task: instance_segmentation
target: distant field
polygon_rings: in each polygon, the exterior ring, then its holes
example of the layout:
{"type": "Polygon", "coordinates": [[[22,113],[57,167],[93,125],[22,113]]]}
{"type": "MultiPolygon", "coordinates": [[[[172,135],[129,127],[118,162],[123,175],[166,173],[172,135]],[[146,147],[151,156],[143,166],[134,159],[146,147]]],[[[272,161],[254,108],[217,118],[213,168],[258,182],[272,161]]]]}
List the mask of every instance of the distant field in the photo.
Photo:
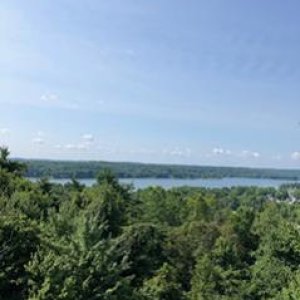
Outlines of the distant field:
{"type": "Polygon", "coordinates": [[[120,178],[222,178],[229,177],[260,178],[300,180],[300,170],[274,169],[263,169],[235,167],[222,167],[202,166],[180,165],[171,165],[149,164],[136,163],[118,162],[90,161],[62,161],[40,160],[20,160],[27,164],[28,168],[26,176],[31,177],[40,177],[47,176],[55,178],[69,178],[73,176],[77,178],[95,178],[100,171],[104,169],[110,169],[120,178]]]}

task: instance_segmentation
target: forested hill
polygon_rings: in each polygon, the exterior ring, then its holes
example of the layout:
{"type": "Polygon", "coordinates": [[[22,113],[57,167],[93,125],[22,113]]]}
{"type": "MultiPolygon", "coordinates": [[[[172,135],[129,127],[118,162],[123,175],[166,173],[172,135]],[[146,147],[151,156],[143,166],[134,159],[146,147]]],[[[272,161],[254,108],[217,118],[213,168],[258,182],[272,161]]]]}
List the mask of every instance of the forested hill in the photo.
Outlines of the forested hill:
{"type": "Polygon", "coordinates": [[[247,168],[225,167],[202,166],[180,165],[168,165],[150,164],[119,162],[89,161],[62,161],[40,160],[20,160],[28,166],[26,177],[39,177],[68,178],[75,176],[77,178],[95,178],[98,173],[104,169],[111,169],[115,175],[120,178],[216,178],[233,177],[256,178],[285,179],[296,180],[300,180],[300,170],[263,169],[247,168]]]}

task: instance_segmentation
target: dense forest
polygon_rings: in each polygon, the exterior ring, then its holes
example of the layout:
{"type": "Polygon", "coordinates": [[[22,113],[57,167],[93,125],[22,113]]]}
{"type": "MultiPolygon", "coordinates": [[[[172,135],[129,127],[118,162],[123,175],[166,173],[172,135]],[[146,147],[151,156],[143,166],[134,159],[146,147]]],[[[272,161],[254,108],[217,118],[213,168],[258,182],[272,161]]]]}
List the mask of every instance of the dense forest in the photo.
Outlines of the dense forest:
{"type": "Polygon", "coordinates": [[[40,160],[20,160],[28,166],[26,174],[27,177],[34,177],[38,178],[42,177],[65,178],[69,178],[73,177],[80,178],[95,178],[100,170],[110,169],[119,178],[217,178],[232,177],[255,178],[285,179],[290,180],[300,180],[300,170],[261,169],[250,168],[228,167],[197,166],[185,165],[168,165],[116,162],[90,161],[62,161],[40,160]]]}
{"type": "Polygon", "coordinates": [[[191,188],[186,187],[166,190],[159,187],[136,190],[131,186],[121,185],[111,171],[106,170],[98,174],[96,184],[91,187],[85,187],[74,179],[66,185],[54,184],[45,179],[32,182],[23,177],[26,166],[9,158],[9,152],[2,148],[0,154],[0,298],[7,300],[27,299],[34,300],[82,299],[117,300],[206,300],[223,299],[300,299],[300,204],[300,187],[296,185],[286,185],[279,188],[267,188],[245,187],[217,189],[191,188]]]}

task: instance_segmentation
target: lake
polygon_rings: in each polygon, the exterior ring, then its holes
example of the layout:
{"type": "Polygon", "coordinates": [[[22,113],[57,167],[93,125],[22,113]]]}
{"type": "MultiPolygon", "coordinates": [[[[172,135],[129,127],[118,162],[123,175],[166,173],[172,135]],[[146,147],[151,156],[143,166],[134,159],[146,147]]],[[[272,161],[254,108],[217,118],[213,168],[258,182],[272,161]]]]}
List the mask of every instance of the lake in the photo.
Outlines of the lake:
{"type": "MultiPolygon", "coordinates": [[[[160,178],[124,178],[119,180],[122,183],[129,184],[133,184],[135,188],[145,188],[151,186],[160,186],[167,189],[175,187],[189,186],[194,187],[217,188],[231,187],[238,186],[246,186],[269,187],[278,187],[283,184],[290,183],[295,183],[295,181],[283,180],[268,179],[236,178],[209,179],[182,179],[160,178]]],[[[91,186],[95,183],[95,179],[82,179],[79,181],[87,186],[91,186]]],[[[52,182],[59,183],[63,184],[68,182],[68,179],[53,179],[52,182]]]]}

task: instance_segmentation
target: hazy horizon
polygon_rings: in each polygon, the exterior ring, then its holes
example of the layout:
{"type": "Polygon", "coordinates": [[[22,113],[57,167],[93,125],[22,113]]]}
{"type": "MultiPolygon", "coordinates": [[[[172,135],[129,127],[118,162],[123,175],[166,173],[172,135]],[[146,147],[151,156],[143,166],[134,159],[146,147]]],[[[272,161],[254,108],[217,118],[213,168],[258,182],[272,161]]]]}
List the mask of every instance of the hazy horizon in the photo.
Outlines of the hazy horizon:
{"type": "Polygon", "coordinates": [[[299,3],[293,0],[265,2],[256,0],[249,2],[233,0],[191,1],[186,5],[180,0],[157,1],[135,0],[87,1],[35,1],[5,0],[0,2],[0,105],[0,145],[8,145],[13,157],[60,160],[95,160],[129,162],[268,168],[300,168],[299,123],[300,61],[299,57],[300,37],[299,3]]]}

